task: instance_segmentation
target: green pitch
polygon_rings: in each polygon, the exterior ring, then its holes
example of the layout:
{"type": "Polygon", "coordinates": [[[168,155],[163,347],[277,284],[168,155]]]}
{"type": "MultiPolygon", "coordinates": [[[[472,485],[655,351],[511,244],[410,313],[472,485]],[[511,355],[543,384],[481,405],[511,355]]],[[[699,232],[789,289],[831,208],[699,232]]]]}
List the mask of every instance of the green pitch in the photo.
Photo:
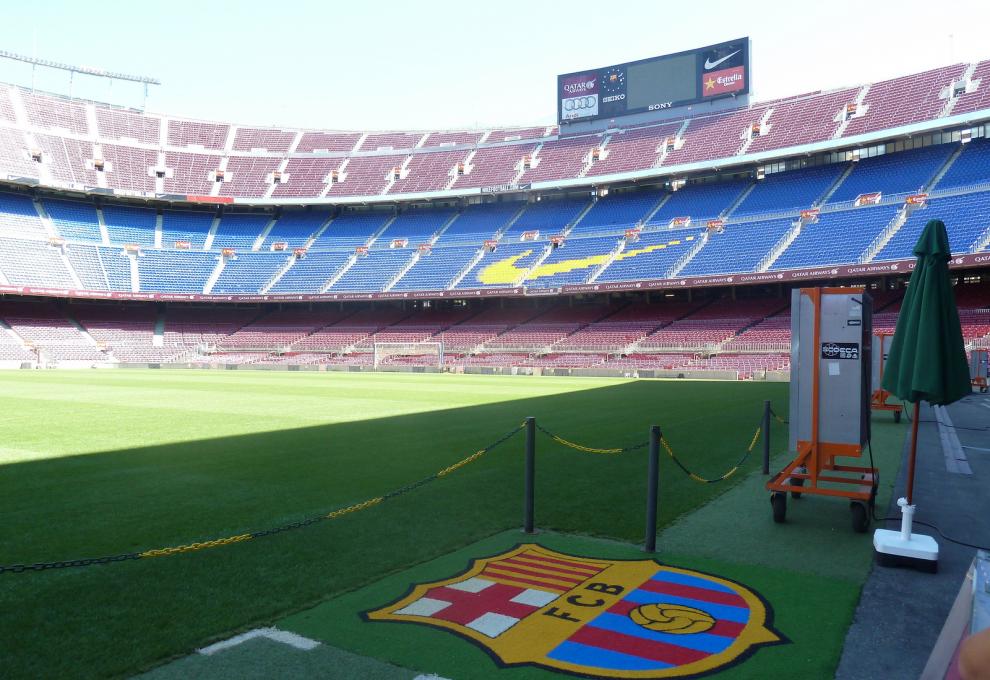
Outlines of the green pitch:
{"type": "MultiPolygon", "coordinates": [[[[485,446],[532,414],[546,428],[586,445],[616,448],[646,440],[649,424],[659,424],[681,459],[701,476],[716,476],[734,465],[751,440],[766,398],[783,414],[788,386],[777,384],[397,374],[126,371],[0,372],[0,518],[0,564],[28,563],[148,550],[258,530],[324,513],[384,493],[442,469],[485,446]]],[[[14,677],[89,677],[132,673],[241,630],[251,629],[521,524],[523,436],[519,436],[441,480],[364,511],[283,534],[187,554],[76,569],[0,575],[0,652],[5,674],[14,677]]],[[[538,438],[537,525],[545,529],[642,541],[645,451],[612,456],[581,453],[538,438]]],[[[690,480],[664,456],[661,467],[661,527],[705,504],[759,467],[758,448],[740,474],[719,485],[702,485],[690,480]]],[[[783,426],[774,431],[774,451],[785,448],[783,426]]],[[[759,523],[767,523],[769,507],[760,509],[759,523]]]]}

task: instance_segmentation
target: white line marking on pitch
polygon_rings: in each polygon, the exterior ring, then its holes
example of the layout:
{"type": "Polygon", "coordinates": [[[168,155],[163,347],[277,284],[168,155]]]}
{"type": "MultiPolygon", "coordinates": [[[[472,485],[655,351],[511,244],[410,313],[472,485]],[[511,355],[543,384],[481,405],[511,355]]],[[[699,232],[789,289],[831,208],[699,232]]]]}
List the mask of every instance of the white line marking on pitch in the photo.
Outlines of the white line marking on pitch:
{"type": "Polygon", "coordinates": [[[251,639],[263,637],[288,645],[300,650],[307,651],[319,646],[320,642],[287,631],[283,631],[273,627],[255,629],[197,650],[199,654],[208,656],[239,645],[251,639]]]}
{"type": "MultiPolygon", "coordinates": [[[[320,646],[320,642],[288,631],[284,631],[273,627],[255,629],[197,650],[199,654],[209,656],[221,651],[232,648],[254,638],[263,637],[289,645],[299,650],[308,651],[320,646]]],[[[419,674],[412,680],[448,680],[447,678],[434,674],[419,674]]]]}

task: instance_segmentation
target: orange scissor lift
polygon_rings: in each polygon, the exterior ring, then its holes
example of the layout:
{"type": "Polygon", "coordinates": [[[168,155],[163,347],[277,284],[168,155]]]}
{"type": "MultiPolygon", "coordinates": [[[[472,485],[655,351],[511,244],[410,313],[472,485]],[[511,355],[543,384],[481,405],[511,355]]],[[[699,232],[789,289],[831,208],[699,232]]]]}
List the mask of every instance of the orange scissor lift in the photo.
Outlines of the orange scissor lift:
{"type": "Polygon", "coordinates": [[[849,499],[853,530],[863,533],[868,528],[877,491],[878,473],[876,468],[837,462],[841,458],[860,458],[869,436],[870,355],[871,351],[870,323],[871,301],[863,288],[805,288],[792,291],[792,403],[790,424],[792,449],[796,450],[796,457],[767,482],[775,522],[781,523],[786,520],[787,493],[797,500],[805,494],[849,499]],[[858,441],[829,441],[838,426],[853,429],[852,425],[833,418],[831,431],[823,433],[820,425],[823,401],[838,399],[849,401],[845,419],[860,418],[861,437],[851,437],[858,441]],[[859,304],[861,316],[846,319],[846,325],[842,324],[841,308],[859,304]],[[856,360],[826,358],[834,350],[851,355],[854,343],[859,346],[856,360]],[[822,343],[822,306],[830,308],[827,314],[829,341],[822,343]],[[848,362],[844,380],[841,367],[833,366],[838,362],[848,362]],[[857,394],[842,394],[851,390],[845,386],[858,386],[857,394]],[[796,390],[805,392],[799,398],[793,395],[796,390]],[[826,376],[822,376],[822,366],[826,364],[826,376]]]}
{"type": "Polygon", "coordinates": [[[885,364],[889,351],[889,347],[894,334],[887,332],[879,331],[874,333],[875,340],[873,357],[877,365],[874,371],[874,380],[877,387],[872,393],[871,406],[873,410],[889,411],[893,412],[895,422],[900,423],[904,405],[888,403],[891,393],[881,387],[885,364]]]}

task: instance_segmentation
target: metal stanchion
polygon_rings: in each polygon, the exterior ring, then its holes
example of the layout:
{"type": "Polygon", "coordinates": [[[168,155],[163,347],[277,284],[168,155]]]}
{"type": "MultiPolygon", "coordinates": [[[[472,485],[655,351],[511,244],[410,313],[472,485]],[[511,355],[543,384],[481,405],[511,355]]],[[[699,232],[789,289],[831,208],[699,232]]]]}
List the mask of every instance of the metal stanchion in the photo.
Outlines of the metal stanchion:
{"type": "Polygon", "coordinates": [[[659,465],[659,445],[661,434],[659,426],[654,425],[650,427],[647,485],[647,506],[646,511],[645,550],[649,552],[656,552],[657,517],[658,509],[659,465]]]}
{"type": "Polygon", "coordinates": [[[763,439],[763,458],[762,471],[764,475],[770,474],[770,464],[771,414],[771,402],[767,399],[764,403],[764,409],[762,429],[763,439]]]}
{"type": "Polygon", "coordinates": [[[523,529],[525,533],[530,534],[534,533],[535,455],[536,422],[534,417],[527,417],[525,422],[526,428],[525,459],[524,513],[524,522],[523,529]]]}

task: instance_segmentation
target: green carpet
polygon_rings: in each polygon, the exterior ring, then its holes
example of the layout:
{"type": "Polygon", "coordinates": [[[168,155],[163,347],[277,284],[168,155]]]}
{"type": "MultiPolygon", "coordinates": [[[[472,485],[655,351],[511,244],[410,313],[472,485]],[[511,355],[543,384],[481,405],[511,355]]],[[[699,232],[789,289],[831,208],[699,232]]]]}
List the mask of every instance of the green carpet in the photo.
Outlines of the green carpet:
{"type": "MultiPolygon", "coordinates": [[[[411,584],[444,579],[462,571],[471,558],[499,553],[521,542],[532,542],[566,553],[600,558],[643,559],[647,557],[639,548],[598,539],[543,532],[531,540],[519,531],[507,531],[278,622],[277,627],[351,651],[405,667],[460,680],[481,680],[496,675],[505,680],[535,680],[561,676],[557,673],[533,667],[499,668],[484,650],[448,632],[415,624],[363,621],[358,613],[384,605],[404,594],[411,584]]],[[[859,585],[849,580],[663,552],[656,557],[663,563],[731,578],[759,592],[774,608],[774,627],[789,638],[791,643],[761,648],[747,660],[718,674],[718,678],[749,678],[792,677],[798,669],[802,678],[828,678],[837,661],[842,641],[858,597],[859,585]]]]}

